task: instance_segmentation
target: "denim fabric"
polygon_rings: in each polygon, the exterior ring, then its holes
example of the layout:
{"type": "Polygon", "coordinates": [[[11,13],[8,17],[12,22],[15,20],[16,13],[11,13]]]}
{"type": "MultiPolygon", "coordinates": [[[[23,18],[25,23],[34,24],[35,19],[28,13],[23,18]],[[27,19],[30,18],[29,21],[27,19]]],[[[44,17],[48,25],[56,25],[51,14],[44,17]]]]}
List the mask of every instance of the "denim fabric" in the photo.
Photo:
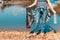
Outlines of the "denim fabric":
{"type": "MultiPolygon", "coordinates": [[[[38,33],[40,29],[41,34],[42,33],[45,33],[50,31],[53,30],[52,27],[51,28],[48,24],[48,22],[46,22],[46,18],[48,14],[48,9],[46,8],[40,9],[42,8],[37,8],[35,11],[36,14],[34,18],[35,26],[34,30],[33,28],[34,33],[38,33]]],[[[32,11],[34,14],[33,10],[32,11]]]]}
{"type": "Polygon", "coordinates": [[[48,26],[49,20],[47,23],[46,21],[48,13],[48,9],[47,8],[43,8],[39,7],[38,8],[34,9],[36,10],[30,9],[31,16],[34,20],[33,24],[34,23],[36,24],[32,27],[36,27],[32,30],[34,33],[38,33],[40,29],[41,34],[42,33],[45,33],[50,31],[53,30],[54,30],[49,24],[48,26]],[[37,15],[34,15],[35,14],[37,15]]]}

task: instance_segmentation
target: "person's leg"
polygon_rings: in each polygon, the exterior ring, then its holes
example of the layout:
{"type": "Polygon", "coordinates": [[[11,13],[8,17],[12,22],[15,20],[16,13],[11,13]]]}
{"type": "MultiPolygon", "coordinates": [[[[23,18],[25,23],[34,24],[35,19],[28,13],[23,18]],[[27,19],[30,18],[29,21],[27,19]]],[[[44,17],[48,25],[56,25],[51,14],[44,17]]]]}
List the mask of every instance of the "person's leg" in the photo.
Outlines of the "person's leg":
{"type": "Polygon", "coordinates": [[[56,32],[49,24],[49,20],[47,21],[46,22],[48,14],[48,10],[46,10],[48,9],[44,10],[44,16],[46,16],[42,18],[46,20],[44,20],[45,22],[45,24],[44,29],[45,27],[44,32],[45,33],[49,32],[53,30],[55,32],[56,32]]]}
{"type": "Polygon", "coordinates": [[[32,11],[31,10],[33,9],[29,8],[26,8],[26,14],[27,12],[26,19],[27,17],[26,22],[26,26],[27,28],[31,28],[31,24],[33,20],[32,19],[32,11]]]}
{"type": "MultiPolygon", "coordinates": [[[[40,29],[42,34],[46,33],[45,32],[46,26],[46,17],[48,13],[48,10],[44,8],[44,10],[42,9],[41,13],[43,13],[42,18],[41,20],[43,20],[39,22],[41,22],[40,25],[40,29]]],[[[47,29],[47,31],[48,31],[48,30],[47,29]]]]}
{"type": "Polygon", "coordinates": [[[38,34],[39,30],[40,20],[40,12],[39,14],[40,9],[39,8],[36,10],[36,14],[34,18],[35,26],[35,28],[29,33],[33,33],[31,32],[38,34]]]}
{"type": "Polygon", "coordinates": [[[56,33],[56,30],[51,27],[48,23],[46,23],[45,28],[44,34],[45,33],[52,31],[55,33],[56,33]]]}

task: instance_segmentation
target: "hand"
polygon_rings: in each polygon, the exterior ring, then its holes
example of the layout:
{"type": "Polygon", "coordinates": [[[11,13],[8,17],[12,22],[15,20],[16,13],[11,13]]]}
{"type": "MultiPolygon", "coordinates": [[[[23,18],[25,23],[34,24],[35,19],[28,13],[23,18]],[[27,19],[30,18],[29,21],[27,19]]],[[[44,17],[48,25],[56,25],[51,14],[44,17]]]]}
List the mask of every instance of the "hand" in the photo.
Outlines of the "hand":
{"type": "Polygon", "coordinates": [[[53,10],[53,13],[56,14],[56,12],[57,11],[53,10]]]}
{"type": "Polygon", "coordinates": [[[27,8],[31,8],[31,6],[27,6],[27,8]]]}

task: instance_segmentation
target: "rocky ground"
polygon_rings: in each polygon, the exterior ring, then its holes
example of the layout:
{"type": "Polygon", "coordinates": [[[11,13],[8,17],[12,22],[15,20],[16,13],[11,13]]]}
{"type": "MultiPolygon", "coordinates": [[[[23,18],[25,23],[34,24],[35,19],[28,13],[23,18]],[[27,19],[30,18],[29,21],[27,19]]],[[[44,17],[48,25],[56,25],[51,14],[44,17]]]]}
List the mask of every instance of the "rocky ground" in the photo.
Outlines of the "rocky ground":
{"type": "Polygon", "coordinates": [[[30,33],[29,35],[29,31],[0,31],[0,40],[60,40],[60,32],[55,33],[53,32],[49,32],[44,35],[38,34],[40,35],[34,36],[29,37],[30,33]]]}

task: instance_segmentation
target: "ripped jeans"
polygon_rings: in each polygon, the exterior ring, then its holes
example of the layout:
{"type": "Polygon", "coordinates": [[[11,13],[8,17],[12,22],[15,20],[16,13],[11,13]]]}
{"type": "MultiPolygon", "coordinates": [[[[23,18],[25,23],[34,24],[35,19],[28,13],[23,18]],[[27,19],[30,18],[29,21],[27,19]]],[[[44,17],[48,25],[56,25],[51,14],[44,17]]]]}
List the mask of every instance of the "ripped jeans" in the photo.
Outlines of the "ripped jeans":
{"type": "Polygon", "coordinates": [[[35,28],[33,30],[34,33],[38,33],[40,29],[40,33],[44,33],[49,32],[55,29],[53,29],[53,28],[48,25],[49,21],[47,23],[46,21],[48,14],[48,9],[46,8],[38,8],[34,11],[33,9],[32,12],[32,16],[34,12],[36,15],[33,17],[35,25],[34,24],[35,28]]]}

